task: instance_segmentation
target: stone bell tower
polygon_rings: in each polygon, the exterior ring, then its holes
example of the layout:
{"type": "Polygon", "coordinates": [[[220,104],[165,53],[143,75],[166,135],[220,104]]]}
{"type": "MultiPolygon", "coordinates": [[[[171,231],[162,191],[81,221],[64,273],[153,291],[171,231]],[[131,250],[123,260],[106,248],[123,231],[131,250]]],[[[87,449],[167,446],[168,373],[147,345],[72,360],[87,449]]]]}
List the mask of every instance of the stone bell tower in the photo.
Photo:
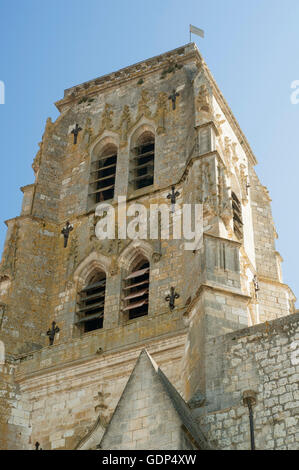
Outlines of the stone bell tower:
{"type": "MultiPolygon", "coordinates": [[[[5,347],[2,383],[10,395],[0,399],[5,413],[0,429],[3,436],[0,440],[2,448],[31,448],[37,441],[46,449],[73,449],[93,429],[99,430],[96,438],[101,438],[141,351],[146,348],[186,401],[208,394],[209,355],[206,346],[208,340],[294,313],[294,294],[282,281],[280,265],[281,259],[275,248],[276,231],[272,219],[269,192],[259,181],[254,168],[257,162],[246,139],[195,44],[191,44],[66,90],[63,98],[55,104],[61,113],[56,121],[47,120],[44,134],[32,166],[35,174],[35,182],[21,189],[24,195],[21,215],[6,222],[8,229],[0,271],[0,338],[5,347]],[[204,243],[195,250],[185,250],[183,240],[142,238],[134,240],[119,236],[119,197],[125,198],[128,206],[137,202],[148,208],[153,204],[203,204],[204,243]],[[96,206],[105,201],[116,209],[115,239],[99,240],[95,231],[100,216],[96,214],[96,206]]],[[[146,433],[140,433],[139,449],[146,433]]]]}

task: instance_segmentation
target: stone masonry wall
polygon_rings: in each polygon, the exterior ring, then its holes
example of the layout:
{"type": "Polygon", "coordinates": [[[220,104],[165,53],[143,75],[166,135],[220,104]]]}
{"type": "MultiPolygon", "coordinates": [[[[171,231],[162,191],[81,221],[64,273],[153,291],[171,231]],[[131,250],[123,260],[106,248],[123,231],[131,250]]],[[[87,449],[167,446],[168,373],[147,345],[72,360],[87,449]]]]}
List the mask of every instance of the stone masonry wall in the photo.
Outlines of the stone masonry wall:
{"type": "MultiPolygon", "coordinates": [[[[37,440],[45,450],[64,449],[74,449],[93,427],[98,419],[104,430],[117,404],[142,348],[147,347],[153,356],[179,390],[181,389],[180,365],[186,335],[182,334],[180,338],[173,336],[140,343],[116,348],[106,352],[96,352],[100,344],[105,348],[104,343],[97,341],[98,337],[94,335],[85,337],[84,340],[77,340],[72,344],[62,343],[56,348],[44,348],[20,359],[14,365],[14,376],[10,376],[10,382],[6,381],[2,402],[0,396],[0,410],[4,412],[0,416],[3,433],[0,449],[33,449],[37,440]],[[22,439],[15,438],[22,432],[22,439]]],[[[113,341],[111,337],[108,343],[112,346],[113,341]]]]}
{"type": "Polygon", "coordinates": [[[4,364],[0,364],[0,449],[8,449],[12,450],[19,449],[28,449],[28,442],[31,434],[30,415],[30,406],[22,397],[18,386],[15,381],[15,372],[16,366],[8,361],[4,364]]]}
{"type": "Polygon", "coordinates": [[[242,330],[209,340],[206,347],[206,401],[204,406],[196,410],[199,422],[205,431],[212,445],[219,449],[250,449],[250,441],[248,408],[243,405],[242,395],[245,390],[254,390],[257,394],[257,404],[253,407],[256,448],[262,450],[297,450],[299,443],[298,421],[299,407],[299,392],[298,388],[299,378],[299,313],[267,323],[242,330]]]}
{"type": "MultiPolygon", "coordinates": [[[[108,430],[104,435],[101,445],[102,449],[116,450],[127,449],[158,449],[173,450],[182,448],[182,438],[181,423],[170,399],[157,376],[156,370],[148,365],[149,359],[143,354],[139,359],[127,384],[123,395],[117,406],[110,423],[108,430]]],[[[183,448],[187,449],[192,449],[190,445],[183,448]]]]}

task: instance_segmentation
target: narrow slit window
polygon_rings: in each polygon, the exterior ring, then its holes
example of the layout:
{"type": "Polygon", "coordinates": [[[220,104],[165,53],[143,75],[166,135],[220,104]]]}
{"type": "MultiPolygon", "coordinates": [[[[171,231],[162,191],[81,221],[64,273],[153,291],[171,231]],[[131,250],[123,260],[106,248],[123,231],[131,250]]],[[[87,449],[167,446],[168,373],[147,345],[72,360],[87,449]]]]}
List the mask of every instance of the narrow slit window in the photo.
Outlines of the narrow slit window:
{"type": "Polygon", "coordinates": [[[112,199],[114,198],[115,183],[117,160],[117,151],[116,147],[109,146],[96,160],[92,162],[91,167],[90,181],[89,188],[89,195],[91,199],[94,204],[104,201],[112,199]]]}
{"type": "Polygon", "coordinates": [[[106,281],[105,273],[100,272],[95,275],[84,289],[80,292],[77,304],[77,319],[76,324],[82,327],[83,331],[87,332],[103,328],[104,312],[106,281]]]}
{"type": "Polygon", "coordinates": [[[234,192],[232,192],[232,199],[233,219],[234,233],[239,240],[243,239],[243,228],[242,211],[242,207],[240,202],[238,198],[234,192]]]}
{"type": "Polygon", "coordinates": [[[155,147],[155,142],[154,135],[150,133],[145,133],[139,140],[137,146],[132,149],[132,156],[131,173],[130,177],[133,190],[137,190],[145,187],[153,185],[154,181],[154,169],[155,147]]]}
{"type": "Polygon", "coordinates": [[[125,306],[123,311],[128,314],[128,318],[129,320],[147,315],[148,313],[149,287],[149,281],[150,267],[148,261],[143,261],[139,263],[125,280],[125,285],[123,290],[125,306]]]}

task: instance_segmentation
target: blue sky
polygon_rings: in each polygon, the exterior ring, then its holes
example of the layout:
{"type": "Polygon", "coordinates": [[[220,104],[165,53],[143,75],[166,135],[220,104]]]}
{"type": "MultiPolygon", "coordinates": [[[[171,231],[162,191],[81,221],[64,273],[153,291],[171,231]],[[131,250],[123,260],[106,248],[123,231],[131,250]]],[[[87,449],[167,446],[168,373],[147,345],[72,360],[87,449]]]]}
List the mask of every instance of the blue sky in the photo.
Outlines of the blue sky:
{"type": "MultiPolygon", "coordinates": [[[[290,99],[292,82],[299,79],[299,0],[169,0],[50,0],[0,0],[0,80],[6,83],[5,105],[0,105],[0,155],[1,159],[0,214],[1,222],[20,214],[22,195],[18,188],[34,181],[31,165],[43,133],[46,117],[57,118],[58,112],[53,103],[62,97],[64,89],[182,45],[189,41],[189,22],[205,30],[205,40],[193,37],[248,139],[259,162],[257,170],[263,184],[267,186],[273,201],[273,214],[279,236],[277,247],[284,259],[283,268],[284,279],[299,297],[299,285],[297,271],[299,260],[297,243],[299,224],[297,208],[297,196],[299,164],[299,105],[292,105],[290,99]]],[[[7,226],[0,223],[0,249],[2,249],[7,226]]]]}

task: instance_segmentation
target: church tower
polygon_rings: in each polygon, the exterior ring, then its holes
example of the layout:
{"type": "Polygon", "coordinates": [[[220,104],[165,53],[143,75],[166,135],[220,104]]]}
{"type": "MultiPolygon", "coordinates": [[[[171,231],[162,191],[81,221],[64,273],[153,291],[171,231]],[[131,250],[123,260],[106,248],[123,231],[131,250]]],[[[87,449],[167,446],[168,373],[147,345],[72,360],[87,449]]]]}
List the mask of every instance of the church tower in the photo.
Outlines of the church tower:
{"type": "MultiPolygon", "coordinates": [[[[217,359],[225,338],[237,338],[239,330],[249,329],[254,334],[266,325],[295,317],[294,294],[282,279],[279,254],[275,247],[276,234],[268,191],[260,182],[255,172],[256,158],[195,44],[191,43],[172,51],[66,90],[62,99],[55,104],[61,114],[54,123],[49,117],[33,166],[36,182],[21,188],[24,195],[21,215],[6,221],[8,230],[0,270],[0,335],[2,354],[0,380],[3,392],[0,398],[0,448],[32,449],[37,441],[45,449],[90,448],[100,444],[103,435],[110,448],[143,448],[149,440],[144,419],[141,428],[133,429],[137,437],[130,441],[112,441],[107,426],[141,352],[146,348],[150,356],[143,355],[138,367],[148,367],[151,355],[185,402],[177,406],[198,409],[194,419],[198,422],[209,414],[240,405],[241,390],[251,387],[249,378],[240,391],[221,393],[223,383],[215,385],[212,367],[226,369],[217,359]],[[187,250],[182,239],[164,239],[160,229],[156,238],[145,237],[133,239],[121,236],[119,197],[128,205],[139,204],[146,208],[159,203],[174,208],[170,218],[173,227],[178,213],[175,208],[187,204],[199,204],[203,209],[203,238],[198,246],[187,250]],[[96,229],[103,216],[95,209],[102,203],[108,203],[115,213],[115,238],[103,240],[97,236],[96,229]]],[[[178,403],[174,391],[151,371],[151,378],[158,388],[170,390],[169,403],[178,403]]],[[[184,448],[196,448],[206,440],[190,430],[184,448]]],[[[210,428],[208,436],[216,446],[225,447],[210,428]]],[[[249,434],[245,430],[243,446],[249,434]]],[[[161,229],[161,217],[156,224],[161,229]]]]}

